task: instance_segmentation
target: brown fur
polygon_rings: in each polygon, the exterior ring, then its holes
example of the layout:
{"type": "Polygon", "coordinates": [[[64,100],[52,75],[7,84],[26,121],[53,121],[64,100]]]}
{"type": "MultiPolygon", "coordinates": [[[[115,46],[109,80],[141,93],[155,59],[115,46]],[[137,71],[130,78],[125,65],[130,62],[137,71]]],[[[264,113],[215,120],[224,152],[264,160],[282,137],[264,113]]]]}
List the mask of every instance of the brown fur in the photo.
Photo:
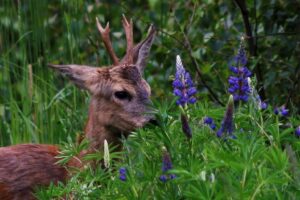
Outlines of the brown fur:
{"type": "Polygon", "coordinates": [[[32,197],[31,193],[34,189],[33,185],[46,186],[51,182],[57,183],[59,181],[64,181],[67,175],[66,169],[63,167],[55,164],[58,160],[54,157],[58,155],[58,150],[56,146],[46,145],[22,144],[13,146],[0,148],[0,192],[0,199],[31,199],[32,197]]]}
{"type": "MultiPolygon", "coordinates": [[[[114,53],[109,38],[109,28],[108,24],[104,30],[98,22],[98,28],[110,55],[114,62],[114,66],[98,68],[94,67],[74,65],[51,65],[49,66],[65,75],[79,87],[87,90],[91,93],[91,98],[87,123],[85,129],[85,137],[90,141],[90,147],[78,155],[79,159],[85,154],[103,149],[104,140],[111,144],[120,145],[120,139],[121,135],[127,136],[129,132],[137,128],[141,127],[149,121],[151,116],[147,114],[150,95],[150,87],[141,75],[145,66],[145,62],[152,44],[155,32],[152,28],[146,39],[135,46],[133,45],[132,30],[132,22],[128,23],[127,19],[123,16],[123,25],[125,29],[126,37],[128,46],[126,55],[120,62],[114,53]],[[128,94],[125,98],[118,96],[120,92],[128,94]]],[[[59,152],[57,147],[50,145],[23,144],[13,146],[0,148],[0,200],[8,200],[35,199],[32,193],[37,186],[47,186],[51,183],[64,182],[70,175],[65,167],[55,164],[58,160],[57,156],[59,152]]],[[[66,167],[82,167],[82,163],[73,158],[66,167]]]]}

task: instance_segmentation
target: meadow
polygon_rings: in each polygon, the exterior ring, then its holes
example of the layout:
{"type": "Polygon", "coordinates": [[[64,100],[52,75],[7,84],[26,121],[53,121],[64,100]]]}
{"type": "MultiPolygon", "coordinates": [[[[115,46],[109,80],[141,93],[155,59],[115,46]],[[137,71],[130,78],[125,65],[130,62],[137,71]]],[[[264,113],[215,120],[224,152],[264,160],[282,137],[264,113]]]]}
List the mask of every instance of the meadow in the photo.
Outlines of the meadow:
{"type": "Polygon", "coordinates": [[[123,148],[121,152],[113,151],[115,147],[110,145],[102,151],[86,156],[87,160],[104,160],[106,166],[93,169],[89,166],[73,175],[68,182],[37,189],[36,195],[38,199],[239,199],[298,199],[300,182],[299,160],[300,156],[300,82],[299,42],[300,38],[300,18],[297,12],[300,5],[294,1],[283,1],[262,2],[254,0],[240,1],[142,1],[130,2],[122,1],[44,0],[16,1],[5,0],[0,3],[0,146],[24,143],[37,143],[58,144],[62,150],[60,156],[62,165],[87,146],[87,140],[77,144],[76,138],[83,133],[88,110],[89,96],[87,92],[78,89],[64,77],[57,74],[47,67],[47,63],[72,63],[99,66],[112,64],[102,45],[95,21],[97,16],[103,25],[109,20],[114,49],[118,55],[123,55],[126,47],[121,22],[122,13],[133,19],[135,42],[144,37],[150,24],[157,26],[157,34],[144,75],[152,90],[153,109],[158,122],[157,126],[148,126],[133,132],[127,139],[123,138],[123,148]],[[252,37],[245,35],[245,13],[241,12],[238,2],[246,2],[252,37]],[[178,54],[182,62],[178,62],[178,54]]]}

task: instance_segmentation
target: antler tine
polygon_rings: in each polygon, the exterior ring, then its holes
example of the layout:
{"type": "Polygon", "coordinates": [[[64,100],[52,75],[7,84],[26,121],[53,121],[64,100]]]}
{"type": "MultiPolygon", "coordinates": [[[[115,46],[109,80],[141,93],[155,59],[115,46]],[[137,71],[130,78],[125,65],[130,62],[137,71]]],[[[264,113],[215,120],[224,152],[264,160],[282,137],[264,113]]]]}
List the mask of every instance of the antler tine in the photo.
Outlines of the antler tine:
{"type": "Polygon", "coordinates": [[[100,34],[106,49],[109,55],[113,62],[113,65],[117,65],[119,64],[119,60],[114,51],[112,45],[109,34],[110,33],[109,22],[106,24],[105,28],[103,28],[99,21],[97,17],[96,16],[96,21],[98,30],[100,34]]]}
{"type": "MultiPolygon", "coordinates": [[[[126,37],[127,44],[126,53],[126,54],[130,54],[129,53],[133,47],[134,44],[133,39],[133,23],[131,18],[129,23],[125,16],[123,13],[122,18],[122,22],[126,37]]],[[[128,58],[131,59],[127,61],[132,62],[132,58],[128,58]]]]}

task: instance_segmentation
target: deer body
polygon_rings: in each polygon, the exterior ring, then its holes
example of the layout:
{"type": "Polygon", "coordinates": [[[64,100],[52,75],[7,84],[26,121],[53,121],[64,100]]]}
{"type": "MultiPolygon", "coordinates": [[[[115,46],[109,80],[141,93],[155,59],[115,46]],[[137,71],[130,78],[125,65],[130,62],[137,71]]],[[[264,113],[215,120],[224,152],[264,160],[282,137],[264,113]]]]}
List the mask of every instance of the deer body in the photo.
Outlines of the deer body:
{"type": "MultiPolygon", "coordinates": [[[[88,149],[80,153],[79,158],[84,154],[103,149],[104,140],[115,145],[120,145],[120,138],[122,135],[127,136],[131,131],[143,126],[152,118],[147,114],[150,95],[150,86],[142,77],[143,70],[155,35],[155,31],[151,25],[147,38],[135,46],[133,43],[132,21],[128,22],[123,15],[123,26],[125,30],[127,45],[126,54],[120,62],[113,50],[109,36],[109,24],[104,29],[97,20],[97,25],[105,46],[109,54],[113,61],[113,66],[100,68],[76,65],[49,65],[49,66],[65,75],[80,88],[88,90],[91,95],[88,118],[85,130],[85,136],[88,140],[90,144],[88,149]]],[[[55,163],[59,160],[56,156],[60,153],[58,147],[53,145],[35,144],[22,144],[18,145],[0,148],[0,200],[8,200],[35,199],[32,193],[37,186],[47,186],[51,183],[64,182],[70,175],[68,172],[68,167],[73,166],[82,167],[80,163],[73,159],[64,167],[55,163]]]]}
{"type": "Polygon", "coordinates": [[[58,147],[51,145],[42,145],[26,144],[17,145],[3,148],[0,148],[0,199],[6,200],[15,199],[33,199],[32,193],[35,186],[47,186],[51,182],[56,183],[59,181],[63,182],[67,176],[67,172],[65,168],[61,166],[55,164],[58,160],[54,157],[58,155],[58,147]]]}

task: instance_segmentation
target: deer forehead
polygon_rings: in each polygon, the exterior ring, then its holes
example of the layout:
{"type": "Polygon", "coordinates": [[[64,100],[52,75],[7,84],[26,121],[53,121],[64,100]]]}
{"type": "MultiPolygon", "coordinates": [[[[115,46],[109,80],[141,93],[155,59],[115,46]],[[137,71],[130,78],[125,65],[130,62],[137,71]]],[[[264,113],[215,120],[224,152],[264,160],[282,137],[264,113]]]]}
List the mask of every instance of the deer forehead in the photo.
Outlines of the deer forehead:
{"type": "Polygon", "coordinates": [[[112,78],[117,79],[126,79],[134,82],[138,82],[141,81],[142,77],[140,72],[138,68],[134,65],[122,65],[124,66],[120,66],[114,67],[109,69],[109,73],[112,78]]]}
{"type": "Polygon", "coordinates": [[[137,82],[135,81],[124,79],[115,79],[117,80],[112,80],[112,82],[111,87],[112,91],[126,91],[130,93],[131,95],[136,96],[143,98],[149,98],[151,91],[149,84],[143,79],[137,82]]]}
{"type": "Polygon", "coordinates": [[[97,71],[98,75],[96,79],[88,79],[89,85],[93,85],[92,82],[96,82],[95,87],[94,91],[97,91],[95,89],[98,88],[97,92],[98,91],[103,95],[108,97],[115,92],[120,91],[125,91],[129,92],[132,96],[136,96],[142,98],[149,98],[150,94],[150,87],[148,83],[143,79],[137,67],[133,65],[129,65],[125,66],[121,66],[107,67],[98,68],[97,71]]]}
{"type": "Polygon", "coordinates": [[[150,93],[150,87],[148,83],[143,79],[138,68],[137,67],[133,65],[128,65],[130,66],[120,66],[109,69],[110,78],[114,84],[114,88],[117,90],[122,90],[122,89],[130,91],[145,90],[149,93],[150,93]]]}

